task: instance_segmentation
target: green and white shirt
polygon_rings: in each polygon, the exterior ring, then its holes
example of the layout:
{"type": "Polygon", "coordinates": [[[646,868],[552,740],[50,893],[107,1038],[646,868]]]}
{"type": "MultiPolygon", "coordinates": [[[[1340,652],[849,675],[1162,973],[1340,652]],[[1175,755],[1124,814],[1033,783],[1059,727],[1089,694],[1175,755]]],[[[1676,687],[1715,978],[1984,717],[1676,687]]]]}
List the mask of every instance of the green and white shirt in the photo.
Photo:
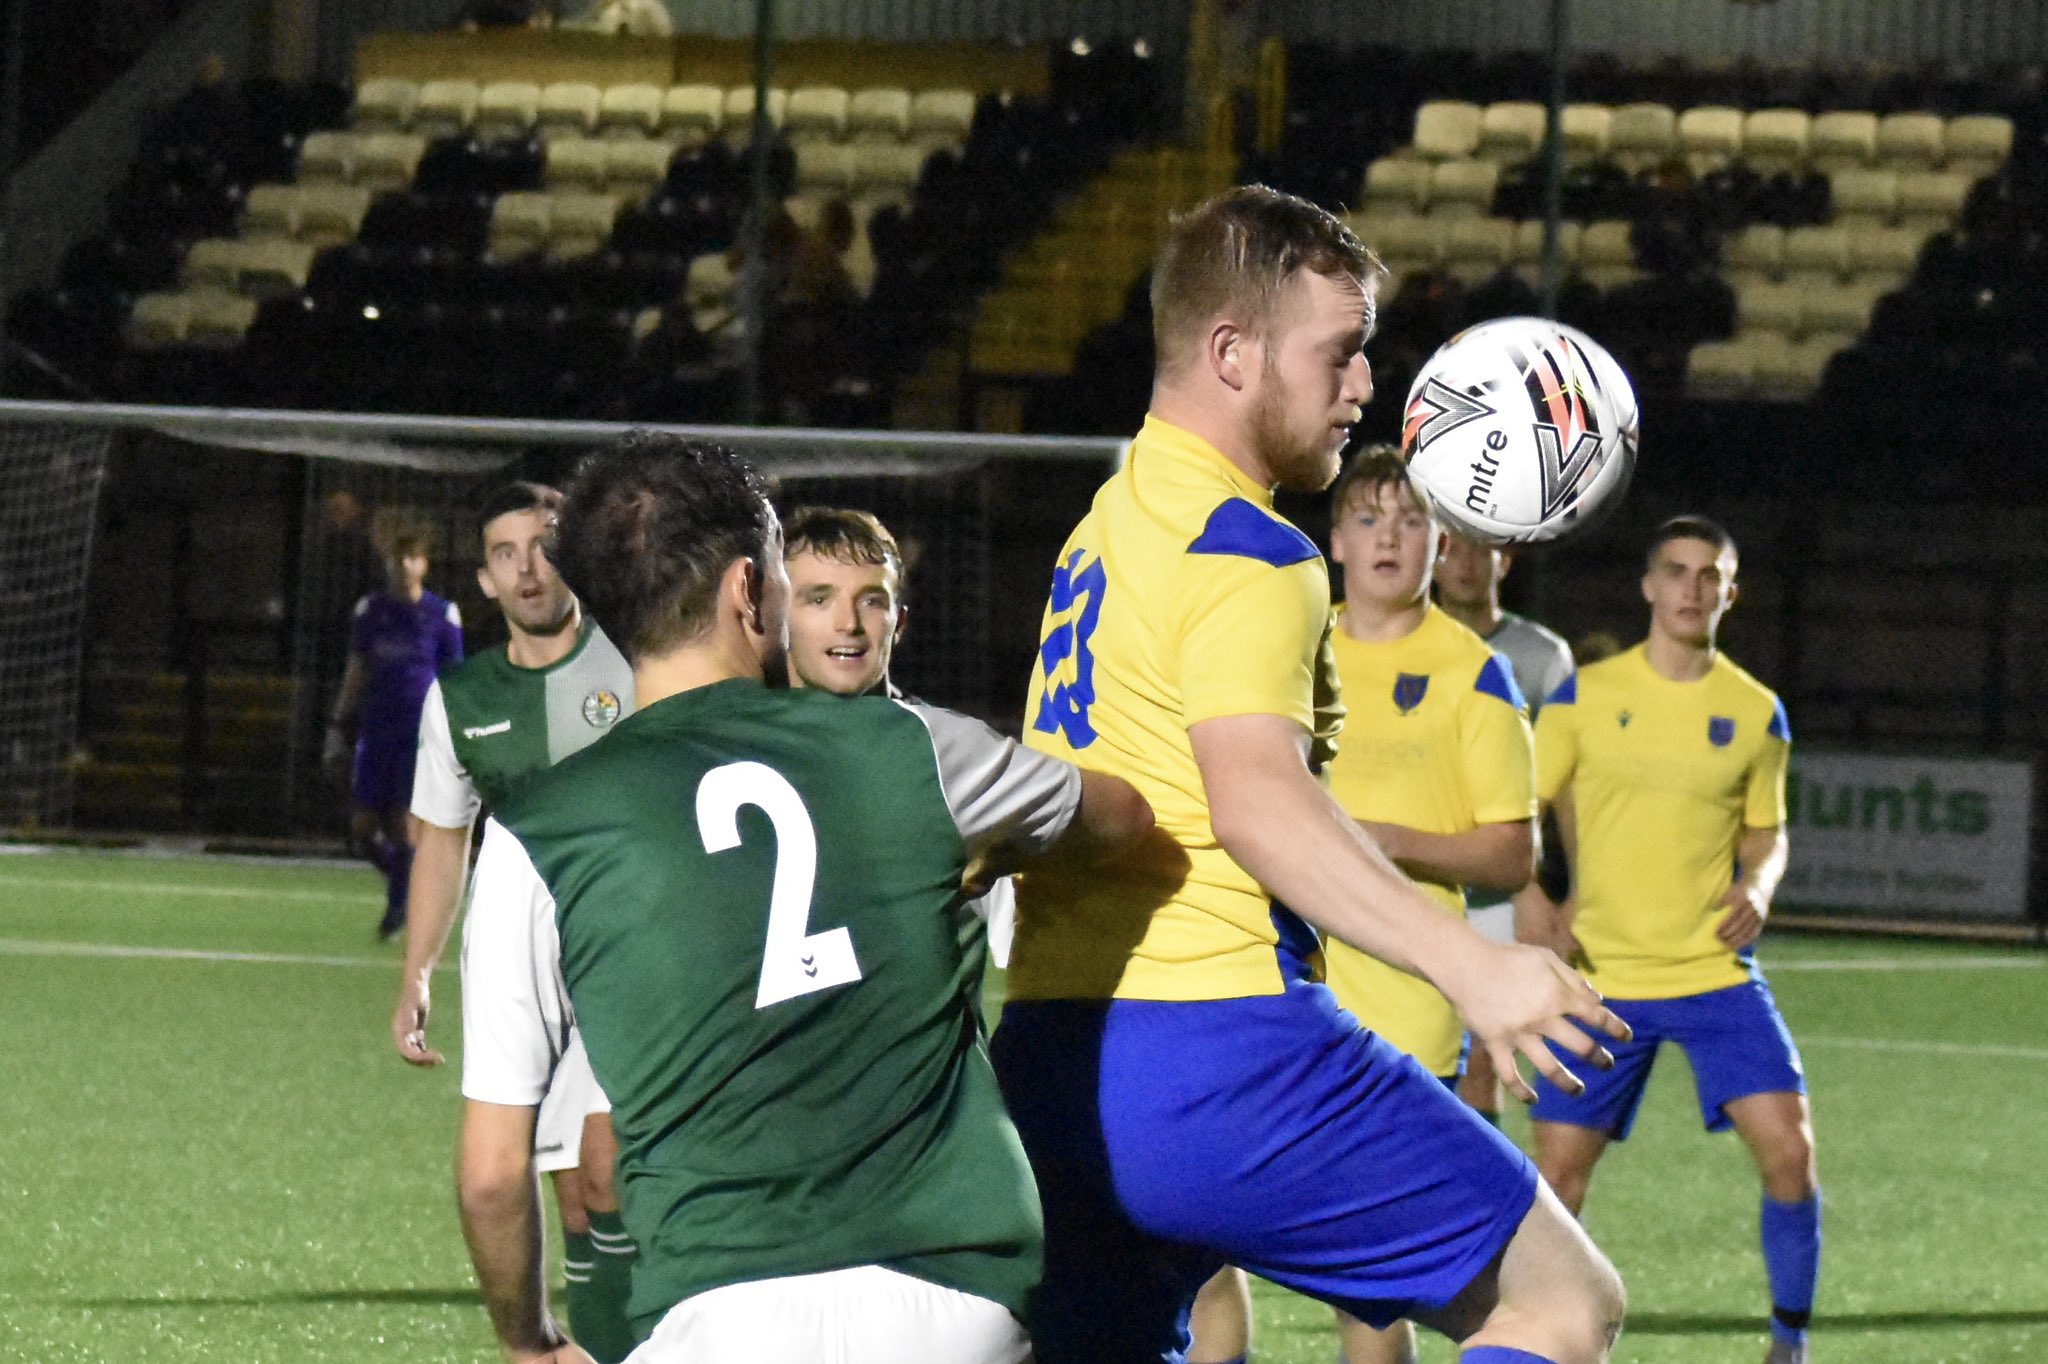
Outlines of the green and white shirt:
{"type": "Polygon", "coordinates": [[[632,668],[593,621],[584,620],[575,649],[553,665],[536,669],[513,664],[503,646],[473,656],[437,679],[427,695],[421,718],[411,814],[429,824],[445,828],[467,828],[482,805],[497,807],[521,781],[593,743],[633,708],[632,668]]]}
{"type": "Polygon", "coordinates": [[[1065,831],[1079,806],[1079,772],[946,710],[732,680],[670,696],[621,722],[608,739],[525,783],[486,824],[464,950],[464,1095],[508,1106],[537,1104],[575,1023],[614,1114],[624,1221],[640,1251],[629,1312],[643,1332],[681,1299],[722,1285],[875,1263],[1020,1309],[1040,1271],[1042,1228],[1033,1179],[997,1089],[971,1003],[958,880],[970,856],[1001,842],[1042,849],[1065,831]]]}

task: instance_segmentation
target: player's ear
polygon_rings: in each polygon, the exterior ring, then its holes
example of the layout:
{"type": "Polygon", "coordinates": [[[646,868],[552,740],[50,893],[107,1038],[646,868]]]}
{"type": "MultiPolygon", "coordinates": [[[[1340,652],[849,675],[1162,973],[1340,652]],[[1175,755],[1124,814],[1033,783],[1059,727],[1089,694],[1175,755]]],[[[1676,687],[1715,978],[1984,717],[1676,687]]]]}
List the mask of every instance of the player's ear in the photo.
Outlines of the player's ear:
{"type": "Polygon", "coordinates": [[[1732,579],[1726,582],[1724,611],[1733,607],[1737,599],[1740,585],[1732,579]]]}
{"type": "Polygon", "coordinates": [[[909,619],[909,610],[907,606],[899,605],[896,609],[896,621],[892,637],[893,642],[900,643],[904,636],[909,619]]]}
{"type": "Polygon", "coordinates": [[[480,565],[477,570],[477,581],[482,594],[488,599],[495,601],[497,597],[495,586],[484,567],[480,565]]]}
{"type": "Polygon", "coordinates": [[[1511,570],[1516,558],[1516,553],[1513,549],[1503,548],[1498,551],[1500,565],[1496,577],[1497,583],[1505,580],[1511,570]]]}
{"type": "Polygon", "coordinates": [[[1205,359],[1214,374],[1233,391],[1242,391],[1247,382],[1253,361],[1250,352],[1254,345],[1249,334],[1235,323],[1223,320],[1214,326],[1205,338],[1205,359]]]}

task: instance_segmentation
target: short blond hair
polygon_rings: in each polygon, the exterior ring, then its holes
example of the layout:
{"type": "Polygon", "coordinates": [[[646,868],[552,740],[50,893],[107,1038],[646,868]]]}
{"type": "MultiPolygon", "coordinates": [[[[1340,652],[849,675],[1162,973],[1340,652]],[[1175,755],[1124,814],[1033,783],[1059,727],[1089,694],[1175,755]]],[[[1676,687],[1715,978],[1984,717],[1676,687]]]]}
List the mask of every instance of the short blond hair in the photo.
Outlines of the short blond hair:
{"type": "Polygon", "coordinates": [[[1366,446],[1349,462],[1332,487],[1330,506],[1333,516],[1341,515],[1353,501],[1369,498],[1376,502],[1381,490],[1389,487],[1406,492],[1425,511],[1430,511],[1430,504],[1415,483],[1408,465],[1396,446],[1379,443],[1366,446]]]}
{"type": "Polygon", "coordinates": [[[1387,272],[1383,264],[1340,219],[1305,199],[1256,184],[1228,190],[1173,218],[1152,277],[1153,329],[1158,372],[1164,373],[1184,363],[1215,320],[1225,317],[1256,335],[1269,324],[1286,281],[1302,269],[1370,291],[1387,272]]]}

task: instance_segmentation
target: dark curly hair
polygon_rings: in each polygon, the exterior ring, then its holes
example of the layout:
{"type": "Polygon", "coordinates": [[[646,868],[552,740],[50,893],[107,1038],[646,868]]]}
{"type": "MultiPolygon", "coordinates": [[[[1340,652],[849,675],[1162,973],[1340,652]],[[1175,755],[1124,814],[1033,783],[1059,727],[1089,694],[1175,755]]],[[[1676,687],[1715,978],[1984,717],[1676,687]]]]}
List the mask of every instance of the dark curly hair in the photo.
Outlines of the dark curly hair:
{"type": "Polygon", "coordinates": [[[719,580],[736,558],[764,564],[781,553],[779,528],[763,477],[733,451],[719,444],[635,430],[581,460],[565,492],[550,558],[590,615],[631,662],[667,652],[707,631],[713,619],[719,580]]]}

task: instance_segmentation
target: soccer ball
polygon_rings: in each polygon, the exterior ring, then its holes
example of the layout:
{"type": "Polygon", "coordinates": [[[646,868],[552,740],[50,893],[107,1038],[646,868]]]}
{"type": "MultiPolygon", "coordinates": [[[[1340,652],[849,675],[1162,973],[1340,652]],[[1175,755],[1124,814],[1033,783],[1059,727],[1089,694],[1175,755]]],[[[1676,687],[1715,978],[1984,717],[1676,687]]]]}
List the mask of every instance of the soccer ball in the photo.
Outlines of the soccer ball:
{"type": "Polygon", "coordinates": [[[1587,527],[1618,503],[1630,479],[1638,444],[1639,410],[1632,386],[1617,362],[1596,341],[1570,326],[1534,317],[1512,317],[1479,324],[1454,336],[1425,363],[1411,387],[1404,414],[1402,448],[1413,478],[1446,528],[1474,540],[1497,545],[1541,543],[1587,527]]]}

